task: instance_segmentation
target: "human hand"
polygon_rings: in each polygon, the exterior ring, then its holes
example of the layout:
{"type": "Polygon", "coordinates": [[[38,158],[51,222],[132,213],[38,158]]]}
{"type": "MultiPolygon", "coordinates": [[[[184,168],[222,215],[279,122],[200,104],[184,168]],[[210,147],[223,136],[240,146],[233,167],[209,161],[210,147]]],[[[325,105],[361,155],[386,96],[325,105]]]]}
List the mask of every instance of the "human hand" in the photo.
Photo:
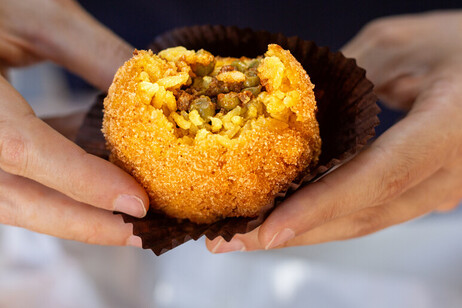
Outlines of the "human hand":
{"type": "Polygon", "coordinates": [[[359,65],[367,69],[367,77],[376,84],[375,91],[388,106],[408,111],[407,116],[388,130],[355,158],[318,181],[298,191],[276,209],[259,228],[245,235],[237,235],[228,243],[220,238],[207,242],[208,249],[216,253],[238,250],[252,250],[304,245],[354,238],[415,218],[439,208],[446,209],[456,206],[462,198],[462,38],[462,12],[440,12],[380,19],[366,26],[343,50],[346,56],[356,58],[359,65]]]}
{"type": "Polygon", "coordinates": [[[70,0],[3,0],[0,4],[0,68],[3,72],[8,67],[24,66],[43,60],[50,60],[66,68],[80,76],[101,90],[106,91],[111,83],[116,70],[131,56],[133,48],[95,20],[74,1],[70,0]]]}
{"type": "MultiPolygon", "coordinates": [[[[59,237],[97,244],[141,246],[141,239],[132,235],[132,226],[124,223],[120,215],[112,215],[114,210],[140,217],[145,215],[149,204],[148,197],[140,185],[129,175],[109,162],[88,154],[35,116],[28,104],[8,83],[4,78],[0,77],[0,174],[0,223],[17,226],[59,237]]],[[[44,59],[50,59],[72,70],[103,90],[107,90],[116,69],[131,55],[131,47],[91,18],[74,2],[67,0],[55,0],[25,1],[5,0],[0,5],[0,56],[2,67],[26,65],[44,59]]]]}

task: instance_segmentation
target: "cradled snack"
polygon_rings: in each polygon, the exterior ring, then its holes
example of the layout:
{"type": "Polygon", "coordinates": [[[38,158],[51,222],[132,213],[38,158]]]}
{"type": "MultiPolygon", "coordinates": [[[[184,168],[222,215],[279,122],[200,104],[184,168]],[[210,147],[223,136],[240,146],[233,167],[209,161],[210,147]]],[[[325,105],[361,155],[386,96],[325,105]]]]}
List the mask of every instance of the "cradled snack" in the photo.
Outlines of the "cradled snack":
{"type": "MultiPolygon", "coordinates": [[[[159,36],[149,47],[157,53],[169,47],[180,46],[196,50],[203,48],[217,54],[232,56],[246,55],[253,57],[264,54],[269,44],[276,43],[291,52],[294,56],[310,74],[310,78],[316,85],[315,91],[318,108],[316,115],[319,124],[322,141],[322,152],[317,163],[311,162],[287,188],[278,192],[270,206],[256,217],[229,217],[210,224],[196,224],[187,219],[175,219],[157,210],[156,200],[152,198],[151,208],[145,217],[141,219],[121,213],[125,222],[133,224],[133,234],[141,237],[144,249],[151,249],[157,256],[192,239],[196,240],[203,236],[213,239],[221,235],[227,242],[236,234],[250,232],[260,225],[272,211],[297,190],[316,181],[333,168],[349,160],[361,150],[374,134],[374,129],[379,123],[377,116],[379,109],[376,103],[377,98],[373,92],[373,84],[365,78],[365,71],[356,65],[355,60],[346,58],[339,52],[331,52],[328,48],[317,46],[315,42],[268,32],[217,25],[205,25],[174,29],[159,36]]],[[[106,99],[106,106],[112,105],[113,111],[106,110],[106,128],[111,121],[115,134],[123,125],[127,125],[125,138],[131,138],[130,144],[135,143],[136,139],[147,135],[146,131],[133,131],[134,116],[141,118],[139,107],[143,106],[137,97],[137,84],[129,76],[129,72],[135,78],[142,71],[134,67],[135,61],[131,60],[118,75],[117,86],[113,86],[110,98],[106,99]],[[117,120],[114,116],[127,118],[117,120]],[[123,95],[128,98],[124,102],[123,95]],[[120,80],[124,76],[125,81],[120,80]]],[[[103,94],[97,99],[86,117],[75,142],[88,152],[106,159],[110,153],[107,148],[107,143],[101,131],[103,116],[103,94]]],[[[123,159],[122,151],[128,151],[127,144],[119,149],[109,144],[113,151],[112,160],[117,161],[118,154],[123,159]]],[[[130,151],[141,151],[136,155],[140,160],[146,157],[145,152],[152,151],[135,144],[130,151]]],[[[119,159],[118,164],[130,171],[139,168],[139,163],[130,162],[124,166],[119,159]]],[[[150,135],[156,137],[152,130],[152,124],[146,125],[146,120],[143,125],[151,131],[150,135]]],[[[144,161],[155,166],[156,161],[150,161],[148,157],[144,161]]],[[[172,184],[166,192],[170,194],[174,188],[172,184]]],[[[164,181],[169,174],[159,174],[164,181]]],[[[120,136],[111,140],[122,140],[120,136]]],[[[163,145],[163,152],[169,146],[163,145]]],[[[153,180],[160,185],[164,182],[153,180]]],[[[190,75],[193,84],[194,75],[190,75]]],[[[186,201],[186,205],[193,204],[186,201]]],[[[174,159],[178,158],[175,152],[174,159]]]]}
{"type": "Polygon", "coordinates": [[[149,194],[151,206],[173,217],[190,220],[196,223],[211,223],[226,217],[255,217],[273,201],[277,193],[287,188],[290,183],[317,163],[321,146],[318,124],[315,117],[316,105],[312,83],[303,68],[289,52],[274,44],[270,44],[265,55],[255,59],[241,58],[226,58],[215,56],[204,50],[194,51],[179,47],[169,48],[155,55],[150,51],[135,51],[134,56],[118,70],[104,103],[103,131],[111,152],[111,159],[134,176],[144,187],[149,194]]]}

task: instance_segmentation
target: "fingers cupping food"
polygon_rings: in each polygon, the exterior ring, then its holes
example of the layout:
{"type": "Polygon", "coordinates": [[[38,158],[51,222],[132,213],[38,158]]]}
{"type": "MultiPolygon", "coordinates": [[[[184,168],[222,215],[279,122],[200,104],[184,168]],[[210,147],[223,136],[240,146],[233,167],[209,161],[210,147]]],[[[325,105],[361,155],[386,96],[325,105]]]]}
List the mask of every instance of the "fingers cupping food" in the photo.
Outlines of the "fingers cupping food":
{"type": "Polygon", "coordinates": [[[104,103],[105,108],[103,129],[111,154],[111,159],[134,176],[145,188],[151,198],[151,207],[160,210],[173,217],[190,220],[196,223],[211,223],[226,217],[255,217],[271,203],[279,192],[287,188],[290,183],[317,163],[321,146],[318,124],[315,115],[317,109],[313,90],[314,86],[303,68],[291,54],[277,45],[271,44],[264,56],[253,59],[214,56],[205,50],[194,51],[179,47],[166,49],[156,55],[149,51],[135,51],[134,56],[118,70],[104,103]]]}

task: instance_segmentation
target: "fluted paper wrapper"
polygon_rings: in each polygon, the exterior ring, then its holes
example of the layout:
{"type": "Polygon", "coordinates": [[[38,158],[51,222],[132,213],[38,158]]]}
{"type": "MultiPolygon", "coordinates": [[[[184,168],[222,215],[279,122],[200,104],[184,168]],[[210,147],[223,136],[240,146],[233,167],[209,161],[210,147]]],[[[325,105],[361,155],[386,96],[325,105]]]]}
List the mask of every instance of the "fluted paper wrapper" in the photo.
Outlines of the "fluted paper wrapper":
{"type": "MultiPolygon", "coordinates": [[[[301,174],[286,190],[279,193],[274,200],[257,218],[227,218],[211,224],[196,224],[186,220],[178,220],[153,209],[149,210],[146,217],[139,219],[122,213],[124,221],[133,224],[133,233],[142,238],[143,248],[152,250],[157,256],[192,239],[196,240],[204,235],[210,239],[221,236],[228,242],[235,234],[248,232],[259,226],[272,211],[276,207],[296,190],[315,181],[334,167],[343,163],[359,152],[374,134],[379,121],[377,116],[379,109],[376,103],[377,99],[373,91],[373,84],[365,78],[365,70],[357,66],[354,59],[347,59],[339,52],[331,52],[325,47],[318,47],[314,42],[267,32],[221,26],[196,26],[176,29],[160,36],[149,46],[155,53],[168,47],[181,46],[194,50],[205,49],[216,55],[238,57],[245,56],[253,58],[266,52],[268,44],[275,43],[290,51],[306,70],[315,88],[315,94],[318,107],[317,119],[319,123],[322,142],[321,155],[317,166],[301,174]]],[[[101,132],[104,96],[100,95],[89,112],[79,132],[77,143],[89,153],[108,159],[109,153],[105,146],[105,140],[101,132]]]]}

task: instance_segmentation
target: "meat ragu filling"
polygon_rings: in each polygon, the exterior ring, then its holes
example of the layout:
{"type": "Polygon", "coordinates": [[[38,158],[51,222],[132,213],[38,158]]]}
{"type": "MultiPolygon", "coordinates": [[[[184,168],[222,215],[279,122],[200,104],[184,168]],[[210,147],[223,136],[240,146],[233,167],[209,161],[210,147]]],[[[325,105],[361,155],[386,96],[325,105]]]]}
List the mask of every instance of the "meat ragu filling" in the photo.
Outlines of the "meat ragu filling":
{"type": "Polygon", "coordinates": [[[182,143],[192,144],[196,138],[204,139],[210,134],[219,135],[218,141],[226,146],[233,139],[237,138],[243,130],[250,129],[255,125],[287,127],[294,123],[297,117],[290,107],[295,105],[299,99],[297,91],[291,91],[290,82],[284,74],[284,64],[276,57],[259,57],[252,59],[243,57],[239,59],[233,58],[215,57],[210,53],[204,50],[194,51],[188,50],[183,47],[174,47],[162,51],[157,55],[152,56],[152,63],[146,63],[137,78],[138,84],[137,94],[142,102],[162,110],[164,114],[173,125],[176,135],[182,143]]]}

